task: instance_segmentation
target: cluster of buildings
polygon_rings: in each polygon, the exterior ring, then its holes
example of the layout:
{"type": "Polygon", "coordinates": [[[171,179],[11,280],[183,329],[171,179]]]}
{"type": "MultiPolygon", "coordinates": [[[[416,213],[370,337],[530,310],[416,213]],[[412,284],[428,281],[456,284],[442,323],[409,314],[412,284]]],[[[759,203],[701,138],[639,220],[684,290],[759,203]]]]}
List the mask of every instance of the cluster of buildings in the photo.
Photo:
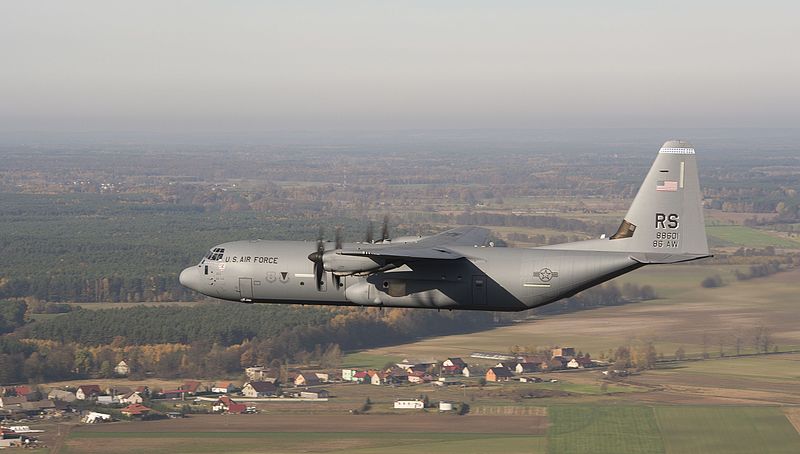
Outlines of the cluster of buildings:
{"type": "Polygon", "coordinates": [[[14,386],[0,387],[0,419],[16,419],[41,415],[56,415],[64,410],[64,406],[26,385],[14,386]]]}
{"type": "Polygon", "coordinates": [[[499,361],[492,367],[483,367],[467,364],[462,358],[456,357],[448,358],[441,362],[433,361],[404,360],[383,370],[370,369],[362,370],[348,368],[342,369],[342,382],[366,383],[374,385],[413,384],[433,382],[437,384],[460,383],[452,377],[482,377],[488,382],[499,382],[515,380],[524,382],[541,380],[526,374],[549,371],[595,367],[600,364],[586,355],[577,355],[572,347],[559,347],[551,350],[548,354],[515,356],[493,353],[475,353],[470,357],[485,361],[499,361]]]}

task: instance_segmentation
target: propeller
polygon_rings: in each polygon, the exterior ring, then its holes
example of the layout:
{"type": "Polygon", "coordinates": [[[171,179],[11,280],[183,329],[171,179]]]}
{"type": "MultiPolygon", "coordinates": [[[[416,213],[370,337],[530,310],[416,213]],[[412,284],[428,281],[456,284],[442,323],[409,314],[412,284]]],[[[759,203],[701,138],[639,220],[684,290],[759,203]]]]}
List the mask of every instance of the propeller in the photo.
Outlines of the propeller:
{"type": "Polygon", "coordinates": [[[309,254],[308,259],[314,263],[313,272],[314,270],[315,283],[317,290],[320,291],[323,283],[323,275],[324,271],[322,258],[325,252],[324,237],[324,229],[320,226],[317,242],[317,247],[315,252],[309,254]]]}

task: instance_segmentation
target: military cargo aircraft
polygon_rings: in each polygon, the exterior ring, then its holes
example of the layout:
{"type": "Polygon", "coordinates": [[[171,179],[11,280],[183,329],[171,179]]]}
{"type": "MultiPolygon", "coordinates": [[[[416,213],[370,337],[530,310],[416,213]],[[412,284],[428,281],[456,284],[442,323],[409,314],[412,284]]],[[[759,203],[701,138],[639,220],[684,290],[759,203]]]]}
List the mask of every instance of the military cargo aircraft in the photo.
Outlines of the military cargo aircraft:
{"type": "Polygon", "coordinates": [[[694,148],[684,141],[668,141],[663,146],[615,234],[597,239],[531,248],[503,248],[486,245],[491,231],[478,227],[460,227],[427,237],[388,239],[385,227],[381,240],[342,244],[339,234],[334,242],[282,241],[235,241],[214,246],[198,265],[187,268],[180,273],[180,284],[206,295],[220,299],[250,303],[267,303],[510,311],[520,311],[548,304],[649,264],[679,263],[709,257],[694,148]]]}

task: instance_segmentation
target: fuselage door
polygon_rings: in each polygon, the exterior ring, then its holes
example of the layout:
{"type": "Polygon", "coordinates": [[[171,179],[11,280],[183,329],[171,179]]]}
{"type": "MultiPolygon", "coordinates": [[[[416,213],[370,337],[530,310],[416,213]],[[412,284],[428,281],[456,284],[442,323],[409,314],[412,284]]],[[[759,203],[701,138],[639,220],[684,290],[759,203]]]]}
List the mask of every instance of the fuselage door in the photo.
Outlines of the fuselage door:
{"type": "Polygon", "coordinates": [[[240,296],[242,300],[253,300],[253,286],[251,278],[239,278],[239,286],[240,296]]]}
{"type": "Polygon", "coordinates": [[[484,275],[472,275],[472,290],[473,302],[472,300],[474,306],[485,306],[487,303],[487,277],[484,275]]]}

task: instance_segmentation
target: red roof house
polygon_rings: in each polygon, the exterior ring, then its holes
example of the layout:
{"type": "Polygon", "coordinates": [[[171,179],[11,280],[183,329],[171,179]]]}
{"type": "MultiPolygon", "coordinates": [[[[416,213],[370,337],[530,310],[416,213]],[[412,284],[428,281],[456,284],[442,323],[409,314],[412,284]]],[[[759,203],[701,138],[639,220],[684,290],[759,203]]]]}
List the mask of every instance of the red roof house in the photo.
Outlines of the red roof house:
{"type": "Polygon", "coordinates": [[[140,416],[146,416],[150,414],[154,411],[150,408],[138,403],[134,403],[129,405],[119,411],[123,414],[130,417],[140,416]]]}

